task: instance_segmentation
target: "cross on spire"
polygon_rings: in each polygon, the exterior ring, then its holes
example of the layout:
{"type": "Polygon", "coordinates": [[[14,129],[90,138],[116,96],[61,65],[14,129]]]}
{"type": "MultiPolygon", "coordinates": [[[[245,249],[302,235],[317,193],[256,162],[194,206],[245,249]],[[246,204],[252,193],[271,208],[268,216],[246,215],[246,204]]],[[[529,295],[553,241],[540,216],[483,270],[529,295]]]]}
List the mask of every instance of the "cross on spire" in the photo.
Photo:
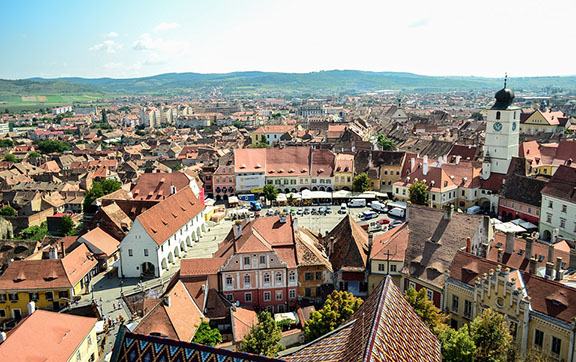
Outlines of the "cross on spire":
{"type": "Polygon", "coordinates": [[[504,84],[504,88],[508,87],[507,86],[507,71],[505,74],[504,84]]]}

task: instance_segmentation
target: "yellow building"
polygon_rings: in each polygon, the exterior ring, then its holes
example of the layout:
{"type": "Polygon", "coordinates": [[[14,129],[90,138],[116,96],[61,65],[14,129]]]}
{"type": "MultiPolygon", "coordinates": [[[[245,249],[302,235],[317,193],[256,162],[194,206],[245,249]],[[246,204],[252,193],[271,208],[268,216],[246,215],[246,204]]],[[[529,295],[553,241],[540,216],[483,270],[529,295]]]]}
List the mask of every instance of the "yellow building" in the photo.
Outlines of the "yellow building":
{"type": "Polygon", "coordinates": [[[351,191],[353,190],[354,168],[354,155],[350,154],[337,154],[335,158],[334,179],[334,186],[335,190],[346,190],[351,191]]]}
{"type": "Polygon", "coordinates": [[[332,280],[332,267],[319,242],[317,234],[305,228],[300,228],[296,239],[296,248],[298,263],[298,297],[318,301],[322,301],[326,296],[328,289],[323,289],[323,285],[331,284],[332,280]]]}
{"type": "Polygon", "coordinates": [[[533,348],[556,360],[570,361],[573,357],[576,330],[572,321],[576,313],[576,290],[549,279],[542,278],[534,274],[526,273],[500,266],[494,262],[460,251],[455,257],[445,282],[443,310],[450,314],[452,328],[458,328],[481,315],[483,310],[489,308],[504,315],[509,325],[511,334],[522,356],[533,348]]]}
{"type": "Polygon", "coordinates": [[[17,328],[12,330],[6,339],[0,345],[0,360],[14,362],[37,361],[72,362],[92,362],[98,360],[98,343],[96,335],[96,318],[92,318],[40,310],[36,310],[27,318],[20,323],[17,328]]]}
{"type": "Polygon", "coordinates": [[[366,173],[370,179],[372,190],[383,192],[392,192],[394,183],[400,180],[402,176],[402,170],[406,156],[406,152],[386,151],[358,151],[355,157],[355,171],[358,173],[366,173]]]}
{"type": "Polygon", "coordinates": [[[545,111],[537,110],[531,113],[524,113],[521,115],[520,126],[520,133],[524,134],[551,133],[561,133],[566,129],[570,128],[572,119],[564,115],[564,113],[560,111],[555,111],[555,112],[548,110],[545,111]]]}
{"type": "Polygon", "coordinates": [[[370,274],[368,280],[368,292],[370,295],[377,285],[389,275],[399,288],[401,288],[402,274],[401,274],[404,264],[405,253],[408,241],[408,229],[405,223],[384,233],[373,237],[373,243],[370,252],[370,274]]]}
{"type": "Polygon", "coordinates": [[[63,258],[58,258],[58,252],[53,249],[49,252],[51,259],[28,260],[13,261],[0,278],[0,323],[10,319],[19,320],[30,312],[28,303],[32,302],[38,308],[58,311],[72,301],[75,297],[90,291],[90,281],[97,269],[97,260],[91,256],[86,246],[82,244],[63,258]]]}

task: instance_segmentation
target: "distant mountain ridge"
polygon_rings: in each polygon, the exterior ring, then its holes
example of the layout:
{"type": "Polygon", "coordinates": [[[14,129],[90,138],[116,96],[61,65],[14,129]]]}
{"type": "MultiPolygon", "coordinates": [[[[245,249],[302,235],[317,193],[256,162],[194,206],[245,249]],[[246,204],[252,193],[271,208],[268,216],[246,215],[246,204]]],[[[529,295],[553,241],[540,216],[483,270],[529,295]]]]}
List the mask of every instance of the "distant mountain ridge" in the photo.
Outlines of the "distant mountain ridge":
{"type": "MultiPolygon", "coordinates": [[[[146,77],[121,79],[113,78],[93,78],[67,77],[51,79],[33,78],[22,80],[0,80],[0,95],[22,96],[40,94],[77,94],[84,93],[114,95],[156,94],[177,94],[182,92],[220,88],[223,93],[232,94],[293,94],[304,93],[323,94],[351,92],[352,93],[382,90],[434,91],[500,89],[503,79],[466,76],[430,76],[401,72],[376,72],[352,70],[331,70],[318,72],[304,73],[261,72],[257,71],[206,74],[198,73],[169,73],[146,77]]],[[[509,79],[509,86],[516,90],[539,89],[549,87],[571,89],[576,89],[576,76],[549,76],[545,77],[522,77],[509,79]]]]}

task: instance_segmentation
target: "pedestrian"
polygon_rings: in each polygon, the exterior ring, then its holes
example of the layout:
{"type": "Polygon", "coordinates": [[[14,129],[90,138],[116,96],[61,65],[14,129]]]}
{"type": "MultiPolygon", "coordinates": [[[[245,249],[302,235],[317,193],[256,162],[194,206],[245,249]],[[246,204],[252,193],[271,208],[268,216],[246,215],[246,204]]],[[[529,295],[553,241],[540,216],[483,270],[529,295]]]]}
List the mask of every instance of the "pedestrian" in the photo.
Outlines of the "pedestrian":
{"type": "Polygon", "coordinates": [[[118,304],[118,308],[121,309],[122,309],[122,301],[119,301],[118,304]]]}

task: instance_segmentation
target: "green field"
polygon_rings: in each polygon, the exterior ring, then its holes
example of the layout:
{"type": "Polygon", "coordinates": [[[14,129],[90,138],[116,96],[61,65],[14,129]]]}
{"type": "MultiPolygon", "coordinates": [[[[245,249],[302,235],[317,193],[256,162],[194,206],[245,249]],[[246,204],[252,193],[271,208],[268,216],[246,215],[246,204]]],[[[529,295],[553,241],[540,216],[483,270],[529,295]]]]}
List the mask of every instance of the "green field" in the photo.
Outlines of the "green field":
{"type": "Polygon", "coordinates": [[[70,105],[74,103],[84,103],[102,98],[102,95],[88,95],[42,95],[30,96],[0,95],[0,112],[4,112],[7,108],[10,112],[33,111],[37,111],[41,108],[44,109],[64,105],[70,105]],[[46,98],[46,101],[38,101],[38,96],[46,98]],[[24,99],[30,99],[28,100],[22,100],[24,99]]]}

